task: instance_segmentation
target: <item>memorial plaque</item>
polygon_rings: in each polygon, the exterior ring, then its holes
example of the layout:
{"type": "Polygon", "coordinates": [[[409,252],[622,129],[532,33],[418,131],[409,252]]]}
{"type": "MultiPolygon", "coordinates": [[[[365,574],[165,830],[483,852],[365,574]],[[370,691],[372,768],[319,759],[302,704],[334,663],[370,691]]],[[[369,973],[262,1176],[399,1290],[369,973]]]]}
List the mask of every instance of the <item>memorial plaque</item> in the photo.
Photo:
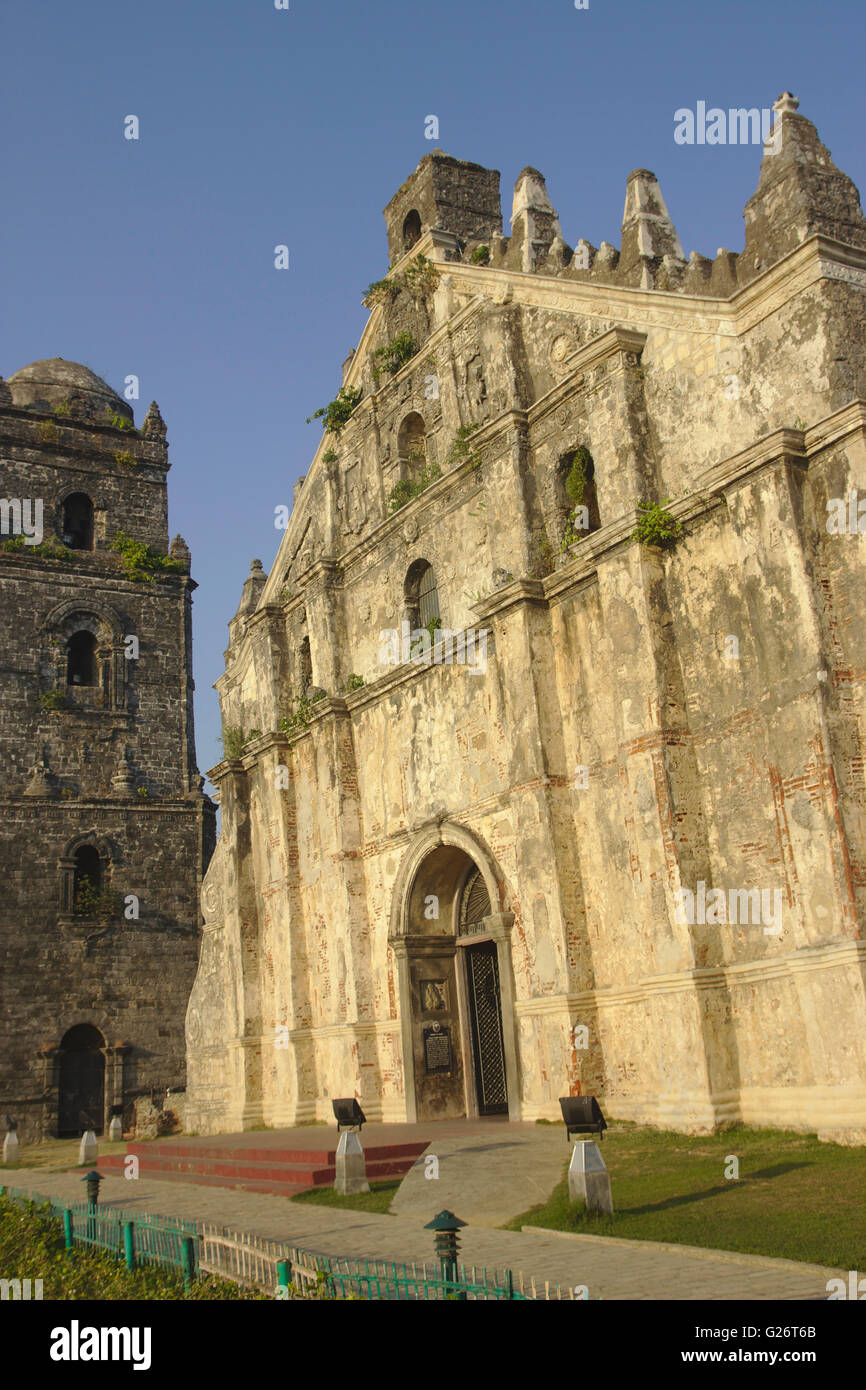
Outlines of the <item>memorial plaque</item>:
{"type": "Polygon", "coordinates": [[[452,1058],[450,1034],[450,1029],[435,1024],[424,1029],[423,1037],[424,1041],[425,1065],[427,1073],[436,1072],[449,1072],[452,1068],[452,1058]]]}

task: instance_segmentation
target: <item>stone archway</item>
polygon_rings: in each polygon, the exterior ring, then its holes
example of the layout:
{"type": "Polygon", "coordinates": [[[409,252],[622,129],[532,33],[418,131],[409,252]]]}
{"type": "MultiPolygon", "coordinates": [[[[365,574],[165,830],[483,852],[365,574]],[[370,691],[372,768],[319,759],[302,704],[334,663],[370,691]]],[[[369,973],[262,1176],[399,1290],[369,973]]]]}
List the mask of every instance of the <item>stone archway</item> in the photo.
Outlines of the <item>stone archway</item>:
{"type": "Polygon", "coordinates": [[[402,864],[395,886],[389,942],[397,957],[407,1116],[408,1121],[505,1113],[514,1120],[520,1113],[510,942],[513,913],[500,911],[505,886],[494,860],[483,844],[463,828],[444,824],[423,831],[402,864]]]}

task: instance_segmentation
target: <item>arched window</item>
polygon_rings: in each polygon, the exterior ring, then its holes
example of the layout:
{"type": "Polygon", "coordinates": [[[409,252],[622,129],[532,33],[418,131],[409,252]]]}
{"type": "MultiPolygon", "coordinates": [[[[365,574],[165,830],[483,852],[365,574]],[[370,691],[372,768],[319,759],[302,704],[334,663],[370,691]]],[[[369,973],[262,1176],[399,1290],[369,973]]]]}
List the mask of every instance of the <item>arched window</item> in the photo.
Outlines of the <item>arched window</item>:
{"type": "Polygon", "coordinates": [[[404,220],[402,232],[404,252],[410,250],[420,238],[422,229],[420,216],[417,210],[413,209],[409,212],[404,220]]]}
{"type": "Polygon", "coordinates": [[[417,412],[412,412],[402,421],[398,433],[398,455],[401,461],[413,467],[417,465],[423,465],[426,459],[426,432],[423,417],[417,412]]]}
{"type": "Polygon", "coordinates": [[[93,505],[91,500],[85,493],[73,493],[66,498],[63,505],[63,541],[70,549],[93,550],[93,505]]]}
{"type": "Polygon", "coordinates": [[[101,890],[103,882],[103,867],[98,849],[92,845],[82,845],[74,854],[74,869],[73,892],[76,907],[80,906],[83,896],[96,894],[101,890]]]}
{"type": "Polygon", "coordinates": [[[429,628],[432,622],[439,626],[441,617],[438,591],[435,572],[427,560],[418,560],[410,568],[407,574],[405,585],[405,597],[409,621],[413,628],[429,628]]]}
{"type": "Polygon", "coordinates": [[[69,639],[67,647],[67,685],[94,686],[98,684],[97,639],[92,632],[84,630],[73,633],[69,639]]]}
{"type": "Polygon", "coordinates": [[[575,533],[577,538],[599,528],[600,520],[596,488],[594,464],[591,454],[585,446],[581,446],[561,456],[557,469],[557,490],[564,528],[575,533]]]}

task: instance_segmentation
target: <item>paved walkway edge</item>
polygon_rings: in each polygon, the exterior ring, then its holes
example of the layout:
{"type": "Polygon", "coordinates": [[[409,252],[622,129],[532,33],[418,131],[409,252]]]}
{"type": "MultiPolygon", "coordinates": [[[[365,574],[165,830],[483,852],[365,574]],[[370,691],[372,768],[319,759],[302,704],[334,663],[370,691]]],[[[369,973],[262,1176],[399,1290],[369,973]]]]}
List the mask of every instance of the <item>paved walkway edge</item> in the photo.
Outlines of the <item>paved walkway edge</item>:
{"type": "Polygon", "coordinates": [[[829,1278],[839,1278],[840,1268],[833,1268],[781,1258],[679,1244],[612,1237],[606,1237],[576,1232],[567,1232],[549,1228],[523,1224],[520,1229],[524,1233],[541,1234],[601,1246],[614,1246],[679,1253],[700,1258],[717,1260],[729,1263],[744,1264],[762,1267],[771,1267],[829,1278]]]}

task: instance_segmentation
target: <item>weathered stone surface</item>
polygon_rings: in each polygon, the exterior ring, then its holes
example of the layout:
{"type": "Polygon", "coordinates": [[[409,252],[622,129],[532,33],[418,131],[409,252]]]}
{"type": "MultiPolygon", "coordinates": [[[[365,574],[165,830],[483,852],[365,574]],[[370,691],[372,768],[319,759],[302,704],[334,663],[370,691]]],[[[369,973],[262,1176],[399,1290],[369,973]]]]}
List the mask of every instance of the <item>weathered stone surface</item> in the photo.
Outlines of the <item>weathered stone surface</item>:
{"type": "Polygon", "coordinates": [[[371,1191],[366,1174],[366,1162],[363,1149],[358,1134],[352,1131],[344,1131],[340,1137],[335,1157],[335,1177],[334,1188],[337,1193],[345,1195],[371,1191]]]}
{"type": "Polygon", "coordinates": [[[190,579],[186,546],[174,541],[175,568],[134,579],[111,544],[120,530],[165,557],[168,548],[165,434],[134,432],[130,406],[84,366],[49,358],[10,376],[6,401],[0,401],[0,496],[6,501],[42,501],[42,544],[30,546],[8,531],[15,514],[3,515],[0,539],[0,610],[4,631],[0,699],[0,878],[0,1010],[5,1024],[0,1060],[0,1105],[21,1118],[24,1142],[56,1133],[63,1112],[65,1132],[80,1136],[83,1109],[101,1133],[114,1103],[130,1109],[137,1095],[184,1084],[183,1019],[198,959],[200,881],[214,838],[214,807],[202,794],[193,741],[190,579]],[[84,1095],[71,1078],[67,1033],[89,1026],[91,1062],[105,1075],[84,1095]],[[96,853],[108,900],[76,912],[81,851],[96,853]],[[92,683],[77,681],[70,667],[71,644],[82,636],[93,649],[92,683]],[[91,533],[80,535],[65,503],[76,494],[88,496],[93,507],[91,533]]]}
{"type": "Polygon", "coordinates": [[[568,1171],[568,1182],[569,1196],[573,1202],[583,1202],[589,1211],[611,1215],[614,1209],[611,1188],[611,1180],[598,1145],[591,1141],[579,1141],[574,1144],[568,1171]]]}
{"type": "Polygon", "coordinates": [[[751,205],[747,255],[682,261],[674,226],[647,170],[631,178],[622,254],[605,242],[586,270],[566,263],[552,206],[537,171],[523,171],[517,239],[499,233],[492,172],[427,156],[387,209],[393,293],[380,290],[344,383],[362,396],[343,428],[325,436],[308,470],[272,571],[247,580],[218,687],[233,753],[211,773],[220,786],[224,830],[203,886],[204,943],[188,1014],[188,1124],[199,1131],[329,1118],[330,1097],[357,1094],[371,1120],[497,1112],[556,1119],[561,1094],[596,1093],[607,1115],[700,1132],[741,1120],[866,1139],[864,688],[863,538],[828,532],[828,502],[866,490],[865,224],[848,182],[788,102],[779,117],[791,130],[751,205]],[[666,499],[683,532],[668,549],[632,540],[639,502],[666,499]],[[421,610],[435,613],[434,575],[441,623],[439,660],[413,661],[421,610]],[[374,353],[409,333],[418,351],[390,374],[374,353]],[[732,895],[732,921],[704,911],[711,891],[732,895]],[[422,230],[404,255],[400,235],[414,207],[422,230]],[[586,459],[584,518],[569,519],[586,459]],[[438,275],[410,278],[418,254],[435,262],[438,275]],[[686,892],[705,906],[689,923],[686,892]]]}

